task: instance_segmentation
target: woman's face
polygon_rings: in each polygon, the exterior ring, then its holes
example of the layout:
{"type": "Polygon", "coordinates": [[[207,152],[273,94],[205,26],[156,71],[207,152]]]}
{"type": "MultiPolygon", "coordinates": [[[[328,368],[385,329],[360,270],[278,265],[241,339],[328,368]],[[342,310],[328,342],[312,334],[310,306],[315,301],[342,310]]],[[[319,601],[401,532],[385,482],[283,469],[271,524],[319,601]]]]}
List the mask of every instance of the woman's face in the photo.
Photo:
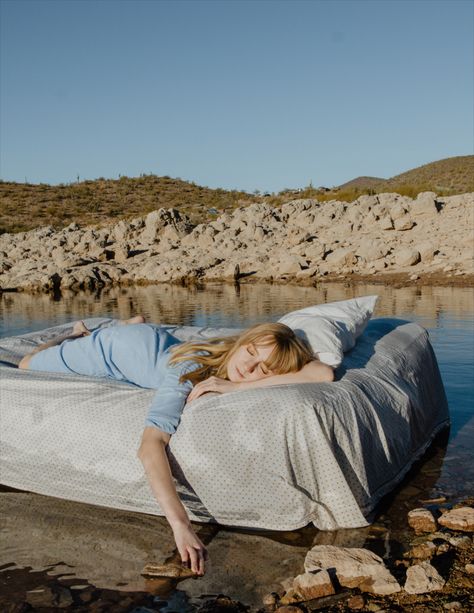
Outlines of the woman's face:
{"type": "Polygon", "coordinates": [[[251,381],[261,379],[274,374],[266,365],[266,361],[271,354],[275,346],[274,344],[268,345],[264,345],[253,343],[249,343],[239,347],[231,357],[227,365],[227,375],[229,380],[234,382],[251,381]]]}

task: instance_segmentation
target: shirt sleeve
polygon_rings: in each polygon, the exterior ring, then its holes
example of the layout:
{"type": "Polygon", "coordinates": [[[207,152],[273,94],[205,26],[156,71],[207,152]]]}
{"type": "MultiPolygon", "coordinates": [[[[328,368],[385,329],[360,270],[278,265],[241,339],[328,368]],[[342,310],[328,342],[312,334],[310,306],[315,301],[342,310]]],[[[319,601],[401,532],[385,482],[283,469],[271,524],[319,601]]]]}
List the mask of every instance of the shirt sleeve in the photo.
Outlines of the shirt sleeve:
{"type": "Polygon", "coordinates": [[[154,396],[149,412],[145,421],[145,426],[153,426],[169,434],[173,434],[177,429],[187,397],[193,386],[192,382],[188,380],[182,383],[179,382],[181,375],[189,372],[200,366],[195,362],[188,361],[179,363],[174,366],[167,366],[165,375],[154,396]]]}

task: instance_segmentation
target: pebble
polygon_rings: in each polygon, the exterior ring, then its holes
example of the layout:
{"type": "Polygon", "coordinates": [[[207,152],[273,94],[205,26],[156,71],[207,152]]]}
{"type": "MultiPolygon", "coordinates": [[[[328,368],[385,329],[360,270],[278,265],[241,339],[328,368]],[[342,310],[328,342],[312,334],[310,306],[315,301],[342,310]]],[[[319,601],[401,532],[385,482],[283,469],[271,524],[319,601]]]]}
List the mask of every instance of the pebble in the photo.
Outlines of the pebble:
{"type": "Polygon", "coordinates": [[[350,598],[347,602],[348,607],[353,610],[356,610],[363,609],[365,605],[365,601],[363,597],[360,595],[355,595],[350,598]]]}
{"type": "Polygon", "coordinates": [[[469,563],[465,565],[465,569],[467,573],[472,574],[474,574],[474,564],[470,563],[469,563]]]}
{"type": "Polygon", "coordinates": [[[272,592],[271,594],[268,594],[263,597],[263,602],[264,606],[273,606],[277,604],[278,600],[278,596],[276,593],[272,592]]]}
{"type": "Polygon", "coordinates": [[[453,602],[446,603],[443,605],[445,610],[455,610],[462,609],[462,604],[458,601],[451,601],[453,602]]]}

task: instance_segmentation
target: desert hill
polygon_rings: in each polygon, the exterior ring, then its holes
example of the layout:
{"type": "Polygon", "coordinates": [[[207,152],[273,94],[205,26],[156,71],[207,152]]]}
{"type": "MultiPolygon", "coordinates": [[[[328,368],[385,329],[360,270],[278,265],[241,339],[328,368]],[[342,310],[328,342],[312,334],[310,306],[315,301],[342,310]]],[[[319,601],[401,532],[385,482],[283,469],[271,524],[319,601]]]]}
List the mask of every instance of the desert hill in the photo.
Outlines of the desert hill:
{"type": "Polygon", "coordinates": [[[249,193],[236,190],[213,189],[180,179],[167,176],[145,175],[133,178],[122,176],[118,180],[101,178],[74,183],[54,185],[21,183],[0,181],[0,233],[23,231],[50,224],[60,229],[73,221],[82,225],[103,224],[118,218],[131,218],[145,215],[154,209],[172,207],[189,216],[194,224],[214,219],[221,211],[230,212],[239,207],[264,202],[275,207],[295,198],[313,198],[323,201],[335,200],[353,202],[359,195],[389,192],[395,192],[412,197],[423,191],[433,191],[442,196],[451,195],[474,191],[474,156],[458,156],[430,163],[411,170],[389,179],[381,179],[374,177],[359,177],[331,189],[309,187],[272,194],[249,193]]]}

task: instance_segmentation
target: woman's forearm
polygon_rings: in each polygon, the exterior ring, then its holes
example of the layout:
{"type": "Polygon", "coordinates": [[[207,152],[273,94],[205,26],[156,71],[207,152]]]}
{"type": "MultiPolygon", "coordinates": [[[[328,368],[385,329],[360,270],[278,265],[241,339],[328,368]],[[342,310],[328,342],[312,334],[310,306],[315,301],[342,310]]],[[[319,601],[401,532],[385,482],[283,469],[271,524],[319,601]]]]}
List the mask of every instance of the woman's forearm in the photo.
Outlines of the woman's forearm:
{"type": "Polygon", "coordinates": [[[190,521],[186,511],[178,496],[173,480],[166,452],[166,444],[162,441],[155,440],[142,444],[139,453],[139,457],[142,463],[150,485],[154,495],[165,515],[172,528],[178,524],[190,526],[190,521]]]}
{"type": "Polygon", "coordinates": [[[251,381],[238,382],[238,389],[249,389],[265,387],[283,384],[310,383],[321,382],[329,382],[334,380],[334,370],[329,366],[316,360],[307,364],[299,371],[290,373],[273,375],[251,381]]]}

